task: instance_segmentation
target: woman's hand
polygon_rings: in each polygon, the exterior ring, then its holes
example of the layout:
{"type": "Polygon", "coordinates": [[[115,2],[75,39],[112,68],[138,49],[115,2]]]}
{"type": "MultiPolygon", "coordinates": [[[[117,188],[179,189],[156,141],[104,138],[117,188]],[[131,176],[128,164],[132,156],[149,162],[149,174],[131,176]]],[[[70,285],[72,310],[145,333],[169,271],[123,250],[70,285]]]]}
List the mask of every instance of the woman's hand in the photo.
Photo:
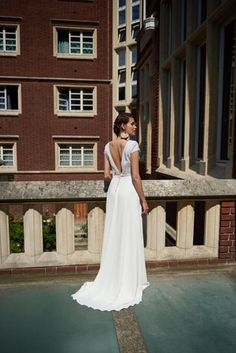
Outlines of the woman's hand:
{"type": "Polygon", "coordinates": [[[143,200],[141,204],[142,208],[142,213],[144,214],[148,214],[149,208],[149,207],[146,200],[144,200],[144,202],[143,200]]]}

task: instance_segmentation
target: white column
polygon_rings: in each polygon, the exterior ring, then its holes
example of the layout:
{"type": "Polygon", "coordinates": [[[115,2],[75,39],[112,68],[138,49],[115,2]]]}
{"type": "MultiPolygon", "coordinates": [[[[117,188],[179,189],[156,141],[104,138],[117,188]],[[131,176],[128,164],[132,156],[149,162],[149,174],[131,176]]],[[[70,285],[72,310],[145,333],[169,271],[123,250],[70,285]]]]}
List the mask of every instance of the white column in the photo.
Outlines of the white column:
{"type": "Polygon", "coordinates": [[[72,254],[74,251],[74,215],[71,209],[65,208],[61,208],[56,215],[56,246],[57,252],[58,254],[67,255],[72,254]]]}
{"type": "Polygon", "coordinates": [[[193,244],[194,222],[194,211],[193,202],[189,201],[179,201],[178,204],[177,228],[177,241],[176,243],[177,247],[184,249],[188,249],[192,248],[193,244]]]}
{"type": "Polygon", "coordinates": [[[9,255],[10,253],[9,231],[9,220],[7,212],[7,207],[1,207],[0,212],[0,262],[4,262],[9,255]]]}
{"type": "Polygon", "coordinates": [[[149,249],[157,252],[163,250],[165,246],[165,227],[166,217],[165,208],[165,204],[166,203],[162,202],[149,213],[147,217],[147,248],[149,249]]]}
{"type": "Polygon", "coordinates": [[[92,253],[101,253],[103,235],[104,227],[104,216],[105,218],[104,212],[101,208],[97,207],[96,207],[90,211],[88,215],[88,251],[92,253]]]}
{"type": "Polygon", "coordinates": [[[25,254],[28,256],[38,256],[42,254],[43,252],[43,240],[42,219],[42,215],[33,205],[33,208],[30,208],[25,212],[23,220],[24,220],[24,244],[25,254]]]}
{"type": "Polygon", "coordinates": [[[207,200],[206,203],[205,224],[205,235],[204,240],[205,238],[204,244],[205,246],[213,248],[218,248],[219,236],[220,216],[220,205],[217,201],[213,200],[207,200]]]}

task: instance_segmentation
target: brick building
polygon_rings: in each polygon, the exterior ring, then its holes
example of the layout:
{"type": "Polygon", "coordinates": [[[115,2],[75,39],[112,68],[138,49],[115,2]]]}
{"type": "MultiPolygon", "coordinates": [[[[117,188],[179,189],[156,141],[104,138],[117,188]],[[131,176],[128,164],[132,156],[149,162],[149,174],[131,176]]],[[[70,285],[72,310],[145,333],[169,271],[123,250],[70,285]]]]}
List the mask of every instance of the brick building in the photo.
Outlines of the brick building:
{"type": "Polygon", "coordinates": [[[0,170],[2,180],[49,180],[94,179],[102,178],[104,145],[111,137],[112,111],[112,53],[111,49],[112,33],[111,21],[112,13],[112,1],[102,0],[97,1],[87,0],[72,1],[68,0],[45,0],[37,2],[30,1],[5,0],[1,2],[0,23],[0,158],[4,163],[0,170]]]}

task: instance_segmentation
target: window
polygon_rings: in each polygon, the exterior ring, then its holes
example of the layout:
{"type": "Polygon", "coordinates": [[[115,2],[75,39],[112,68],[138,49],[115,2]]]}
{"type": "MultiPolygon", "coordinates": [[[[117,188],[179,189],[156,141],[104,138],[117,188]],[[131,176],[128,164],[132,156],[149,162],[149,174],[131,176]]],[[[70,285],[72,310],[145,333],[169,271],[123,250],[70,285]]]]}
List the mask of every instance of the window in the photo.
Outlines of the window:
{"type": "Polygon", "coordinates": [[[132,62],[132,64],[136,64],[137,60],[137,48],[138,47],[135,46],[131,47],[132,62]]]}
{"type": "Polygon", "coordinates": [[[118,98],[119,102],[121,100],[125,100],[125,92],[126,76],[126,71],[124,70],[119,70],[118,73],[118,98]]]}
{"type": "Polygon", "coordinates": [[[137,61],[137,48],[136,46],[132,46],[131,49],[131,95],[132,99],[136,99],[137,97],[137,70],[135,69],[135,65],[137,61]]]}
{"type": "Polygon", "coordinates": [[[220,136],[218,146],[218,159],[226,161],[231,159],[233,154],[233,133],[234,129],[235,109],[235,72],[236,40],[235,21],[233,21],[224,27],[223,36],[224,49],[222,54],[223,58],[220,70],[222,74],[221,95],[220,106],[221,104],[220,113],[220,125],[219,132],[220,136]]]}
{"type": "Polygon", "coordinates": [[[207,12],[207,0],[200,0],[197,2],[198,6],[198,24],[200,24],[206,20],[207,12]]]}
{"type": "Polygon", "coordinates": [[[56,143],[57,153],[57,168],[65,170],[78,170],[78,168],[85,171],[94,170],[96,169],[96,144],[94,143],[56,143]]]}
{"type": "Polygon", "coordinates": [[[18,85],[6,85],[4,86],[0,86],[0,115],[16,115],[20,113],[20,98],[19,100],[20,94],[20,86],[18,85]]]}
{"type": "Polygon", "coordinates": [[[118,38],[119,42],[123,42],[126,41],[126,27],[121,27],[123,28],[119,28],[118,31],[118,38]]]}
{"type": "Polygon", "coordinates": [[[1,164],[0,168],[1,172],[7,172],[16,170],[16,148],[15,143],[1,143],[0,141],[0,156],[1,164]]]}
{"type": "Polygon", "coordinates": [[[95,103],[95,87],[56,87],[57,105],[56,114],[59,115],[88,116],[92,116],[96,114],[95,103]]]}
{"type": "Polygon", "coordinates": [[[96,57],[96,33],[95,29],[91,29],[65,28],[55,28],[56,46],[55,44],[56,49],[55,54],[57,57],[70,58],[77,58],[92,59],[96,57]]]}
{"type": "Polygon", "coordinates": [[[131,34],[133,39],[137,40],[137,39],[139,32],[140,27],[139,23],[135,23],[131,25],[131,34]]]}
{"type": "Polygon", "coordinates": [[[135,0],[137,1],[132,1],[132,6],[131,23],[131,34],[133,39],[137,40],[138,35],[139,33],[140,25],[139,20],[140,22],[140,1],[139,1],[135,0]]]}
{"type": "Polygon", "coordinates": [[[118,26],[121,26],[126,24],[126,1],[124,0],[119,0],[118,3],[118,26]]]}
{"type": "Polygon", "coordinates": [[[125,100],[126,93],[125,95],[126,76],[126,49],[121,49],[117,51],[118,63],[118,101],[125,100]]]}
{"type": "Polygon", "coordinates": [[[0,26],[0,55],[15,55],[19,54],[19,26],[0,26]]]}
{"type": "Polygon", "coordinates": [[[118,41],[120,42],[124,42],[126,39],[126,0],[117,0],[118,12],[117,25],[118,23],[118,41]]]}
{"type": "Polygon", "coordinates": [[[186,0],[182,0],[181,3],[181,42],[182,42],[186,39],[187,23],[187,2],[186,0]]]}
{"type": "Polygon", "coordinates": [[[137,71],[134,66],[133,68],[132,66],[131,71],[131,76],[132,86],[132,90],[131,94],[132,98],[133,99],[137,98],[137,71]]]}
{"type": "Polygon", "coordinates": [[[119,68],[124,67],[125,67],[126,61],[125,63],[126,59],[125,54],[125,49],[120,49],[118,52],[118,66],[119,68]]]}
{"type": "Polygon", "coordinates": [[[132,4],[132,22],[137,21],[141,20],[140,19],[140,6],[139,1],[133,1],[132,4]]]}
{"type": "Polygon", "coordinates": [[[195,151],[196,159],[200,160],[203,158],[204,136],[205,111],[205,92],[206,70],[206,44],[205,44],[198,48],[198,52],[197,75],[197,108],[196,115],[197,113],[196,120],[196,136],[195,151]]]}
{"type": "Polygon", "coordinates": [[[163,162],[166,163],[170,155],[170,134],[171,114],[171,73],[172,72],[163,70],[163,89],[162,87],[163,93],[163,144],[163,162]]]}
{"type": "Polygon", "coordinates": [[[179,78],[180,86],[178,92],[179,105],[178,118],[178,124],[177,122],[178,128],[177,127],[178,132],[178,136],[176,136],[176,138],[178,142],[178,160],[184,158],[184,151],[185,131],[185,110],[186,90],[186,62],[187,61],[184,60],[180,61],[180,67],[179,78]]]}

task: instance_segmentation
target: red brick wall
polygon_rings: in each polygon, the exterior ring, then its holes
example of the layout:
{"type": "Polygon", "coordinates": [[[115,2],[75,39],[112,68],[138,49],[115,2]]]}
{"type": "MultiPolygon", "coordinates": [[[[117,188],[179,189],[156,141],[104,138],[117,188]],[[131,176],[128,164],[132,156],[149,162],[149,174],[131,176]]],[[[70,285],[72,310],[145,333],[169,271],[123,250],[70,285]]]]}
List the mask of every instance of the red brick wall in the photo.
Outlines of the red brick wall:
{"type": "MultiPolygon", "coordinates": [[[[112,76],[111,58],[112,28],[112,0],[97,0],[93,2],[49,0],[36,1],[28,0],[23,1],[11,0],[1,0],[0,22],[7,23],[17,23],[9,16],[20,17],[17,21],[20,25],[20,43],[21,55],[14,57],[0,56],[0,76],[6,76],[27,77],[23,79],[0,79],[0,83],[21,84],[22,104],[22,114],[16,117],[6,116],[0,116],[0,135],[19,135],[17,142],[17,169],[22,173],[16,174],[16,180],[46,180],[101,179],[101,173],[49,173],[55,170],[55,142],[52,137],[54,135],[75,136],[100,136],[96,141],[98,147],[97,154],[98,158],[97,163],[98,170],[103,170],[103,151],[105,143],[111,139],[112,109],[112,87],[109,81],[103,82],[96,80],[110,80],[112,76]],[[97,58],[93,60],[78,60],[60,59],[53,56],[53,20],[82,21],[83,28],[90,27],[97,28],[97,58]],[[54,113],[53,85],[77,85],[81,83],[69,80],[76,78],[82,80],[81,84],[95,86],[97,90],[97,115],[93,117],[57,117],[54,113]],[[38,80],[34,77],[49,78],[45,80],[38,80]],[[25,173],[26,171],[30,172],[41,171],[45,173],[25,173]],[[60,81],[61,77],[67,80],[60,81]],[[94,21],[90,26],[89,21],[94,21]]],[[[72,25],[64,21],[64,25],[72,25]]]]}
{"type": "MultiPolygon", "coordinates": [[[[46,0],[35,1],[29,0],[22,1],[16,0],[1,0],[1,17],[7,16],[20,17],[23,19],[17,21],[20,25],[20,39],[21,55],[14,57],[1,57],[0,75],[8,75],[15,76],[20,75],[24,76],[89,78],[94,79],[94,78],[107,79],[111,78],[111,57],[108,53],[111,43],[111,13],[112,0],[97,0],[93,2],[46,0]],[[53,55],[53,26],[55,20],[84,21],[79,26],[97,28],[97,58],[94,60],[77,60],[57,59],[53,55]],[[89,21],[95,21],[95,23],[89,23],[89,21]]],[[[55,22],[57,24],[62,24],[78,26],[78,23],[55,22]]],[[[4,23],[15,23],[14,19],[11,20],[6,18],[6,20],[0,19],[4,23]]]]}
{"type": "Polygon", "coordinates": [[[235,212],[236,208],[236,202],[232,201],[225,201],[221,203],[221,205],[220,226],[219,245],[219,258],[223,259],[236,260],[236,252],[235,243],[236,233],[235,222],[236,216],[235,212]]]}

